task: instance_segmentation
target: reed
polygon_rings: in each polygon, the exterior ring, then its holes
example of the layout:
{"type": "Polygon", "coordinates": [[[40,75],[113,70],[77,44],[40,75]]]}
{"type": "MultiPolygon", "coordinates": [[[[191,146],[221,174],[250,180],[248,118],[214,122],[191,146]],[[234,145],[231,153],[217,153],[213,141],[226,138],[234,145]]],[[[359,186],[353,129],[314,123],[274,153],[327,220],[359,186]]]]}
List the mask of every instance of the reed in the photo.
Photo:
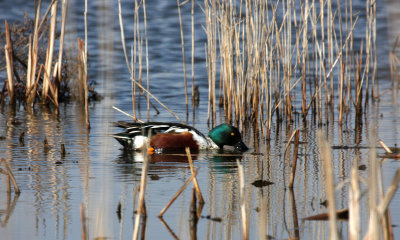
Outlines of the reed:
{"type": "Polygon", "coordinates": [[[85,240],[89,239],[88,238],[87,233],[87,228],[86,223],[87,219],[85,215],[84,205],[81,202],[80,207],[80,213],[81,225],[82,223],[81,228],[81,234],[82,238],[80,239],[85,240]]]}
{"type": "MultiPolygon", "coordinates": [[[[89,98],[89,93],[85,96],[83,91],[81,95],[74,93],[69,84],[68,73],[74,71],[69,68],[74,65],[65,64],[69,61],[64,56],[64,34],[66,26],[66,18],[68,7],[68,0],[61,1],[61,27],[57,27],[58,9],[58,0],[52,0],[44,14],[41,16],[42,1],[39,0],[35,6],[35,17],[33,21],[26,16],[23,25],[17,23],[13,24],[12,31],[15,46],[11,45],[11,39],[8,35],[7,39],[5,59],[7,63],[8,70],[7,74],[13,76],[8,76],[7,84],[10,103],[18,101],[32,108],[36,100],[40,99],[42,103],[49,104],[55,106],[54,111],[58,111],[59,102],[65,100],[70,97],[89,98]],[[57,38],[58,31],[61,35],[57,38]],[[23,93],[16,96],[15,93],[23,93]],[[20,76],[24,76],[22,80],[20,76]]],[[[85,61],[87,61],[87,41],[85,41],[85,61]]],[[[84,68],[87,73],[87,62],[84,68]]],[[[8,33],[9,28],[7,23],[6,29],[8,33]]]]}
{"type": "Polygon", "coordinates": [[[9,26],[6,20],[5,22],[6,42],[6,44],[4,48],[5,50],[6,65],[7,71],[7,89],[10,102],[14,102],[14,73],[13,54],[13,49],[10,34],[9,26]]]}
{"type": "Polygon", "coordinates": [[[188,99],[187,84],[186,65],[185,46],[183,28],[182,18],[181,9],[181,5],[182,7],[185,3],[180,4],[180,0],[177,0],[178,13],[179,17],[180,29],[181,43],[182,53],[183,71],[184,76],[185,100],[186,108],[188,111],[188,99]]]}
{"type": "Polygon", "coordinates": [[[139,233],[139,228],[141,220],[141,216],[144,215],[145,211],[145,192],[147,183],[147,179],[149,164],[149,157],[147,153],[146,151],[145,156],[143,163],[140,185],[140,188],[138,204],[137,213],[135,219],[134,231],[133,232],[132,239],[134,240],[138,239],[139,233]]]}
{"type": "Polygon", "coordinates": [[[140,93],[146,93],[146,97],[148,105],[147,111],[148,113],[147,117],[149,121],[150,107],[151,105],[158,115],[159,112],[155,105],[150,101],[150,97],[158,103],[179,121],[179,122],[184,123],[179,117],[164,104],[155,96],[149,91],[149,64],[148,51],[147,30],[146,10],[144,1],[139,4],[137,0],[135,0],[134,29],[134,43],[131,52],[131,61],[129,62],[127,53],[126,49],[125,36],[124,26],[122,14],[121,1],[118,2],[119,12],[119,22],[120,26],[121,36],[122,45],[126,62],[130,75],[131,80],[132,96],[132,100],[133,116],[131,116],[135,122],[136,120],[136,87],[138,87],[140,93]],[[143,66],[142,62],[143,54],[143,40],[141,36],[139,16],[140,12],[140,5],[143,9],[145,34],[146,50],[146,61],[147,77],[146,88],[142,84],[142,72],[143,66]]]}
{"type": "Polygon", "coordinates": [[[360,192],[360,188],[358,172],[358,159],[354,159],[353,161],[353,165],[351,171],[350,187],[349,194],[349,233],[350,239],[355,240],[359,240],[360,238],[360,199],[361,195],[360,192]]]}
{"type": "Polygon", "coordinates": [[[240,203],[241,209],[242,231],[243,237],[242,235],[242,239],[246,240],[249,239],[248,223],[246,211],[246,204],[245,191],[245,187],[244,172],[243,167],[237,159],[238,173],[239,181],[240,193],[241,205],[240,203]]]}
{"type": "Polygon", "coordinates": [[[200,204],[203,204],[204,202],[204,200],[201,192],[200,189],[196,176],[193,174],[195,173],[194,170],[193,163],[189,147],[186,147],[185,149],[189,164],[192,176],[193,176],[193,183],[196,190],[198,196],[198,200],[200,204]]]}
{"type": "Polygon", "coordinates": [[[334,170],[332,166],[332,155],[329,144],[324,138],[323,136],[322,130],[318,130],[317,136],[318,140],[318,144],[321,152],[321,159],[323,163],[323,166],[326,184],[326,188],[328,200],[329,220],[329,233],[330,239],[339,239],[337,229],[337,225],[336,220],[337,222],[336,208],[335,189],[334,174],[334,170]]]}
{"type": "Polygon", "coordinates": [[[365,10],[367,17],[365,38],[361,41],[366,43],[360,47],[359,55],[354,62],[354,44],[360,45],[360,42],[355,42],[353,35],[357,28],[362,27],[358,22],[358,15],[353,13],[351,0],[337,1],[336,7],[328,0],[295,2],[289,0],[279,1],[273,4],[260,0],[252,1],[204,0],[205,30],[207,36],[206,51],[206,60],[209,88],[208,121],[214,121],[216,112],[216,99],[220,98],[220,105],[227,122],[234,122],[238,125],[252,124],[269,136],[273,116],[288,123],[293,121],[297,100],[299,100],[302,116],[306,117],[310,108],[317,117],[318,124],[323,122],[324,106],[339,108],[338,123],[342,124],[353,102],[358,112],[363,111],[362,104],[367,104],[370,91],[375,93],[376,57],[376,7],[374,3],[367,4],[365,10]],[[367,61],[361,61],[362,57],[366,57],[367,61]],[[353,84],[355,90],[351,93],[353,84]],[[216,81],[219,77],[219,85],[216,81]]]}
{"type": "Polygon", "coordinates": [[[289,186],[289,188],[293,188],[295,177],[297,165],[298,151],[299,146],[300,132],[299,130],[296,130],[294,144],[293,158],[292,163],[292,169],[290,177],[289,186]]]}
{"type": "Polygon", "coordinates": [[[173,197],[163,209],[162,209],[158,215],[159,218],[162,218],[164,214],[176,199],[183,191],[187,186],[196,176],[199,170],[198,168],[191,176],[183,185],[173,197]]]}
{"type": "MultiPolygon", "coordinates": [[[[57,15],[58,1],[56,0],[52,2],[51,9],[51,17],[49,33],[48,47],[47,49],[45,65],[43,82],[42,89],[42,100],[45,101],[48,97],[49,92],[52,91],[53,95],[54,97],[54,95],[51,84],[51,74],[54,46],[55,37],[56,23],[57,15]]],[[[58,106],[58,99],[54,99],[55,101],[56,106],[58,106]]]]}
{"type": "Polygon", "coordinates": [[[11,180],[11,182],[13,185],[15,194],[20,194],[21,191],[20,190],[16,181],[13,173],[7,162],[4,158],[2,158],[0,159],[0,163],[1,165],[1,161],[6,169],[4,174],[8,175],[7,176],[8,186],[8,192],[11,192],[10,185],[9,181],[11,180]]]}

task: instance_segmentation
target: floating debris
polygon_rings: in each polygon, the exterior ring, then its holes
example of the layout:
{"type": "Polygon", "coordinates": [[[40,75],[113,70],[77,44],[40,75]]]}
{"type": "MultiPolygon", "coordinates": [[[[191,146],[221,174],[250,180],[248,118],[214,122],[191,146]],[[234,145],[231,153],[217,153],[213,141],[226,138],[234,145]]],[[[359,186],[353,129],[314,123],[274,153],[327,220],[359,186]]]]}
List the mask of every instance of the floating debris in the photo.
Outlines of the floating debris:
{"type": "Polygon", "coordinates": [[[24,145],[24,137],[25,133],[23,130],[20,134],[19,139],[19,143],[22,145],[24,145]]]}
{"type": "MultiPolygon", "coordinates": [[[[320,221],[328,221],[329,219],[329,213],[321,213],[323,214],[319,214],[304,218],[303,219],[303,220],[320,221]]],[[[348,220],[349,218],[349,210],[347,209],[336,210],[337,218],[339,220],[348,220]]]]}
{"type": "Polygon", "coordinates": [[[258,180],[254,181],[253,183],[250,183],[254,186],[259,188],[274,184],[275,183],[265,180],[258,180]]]}
{"type": "Polygon", "coordinates": [[[366,165],[362,164],[364,165],[360,165],[358,168],[359,170],[364,171],[367,169],[366,165]]]}

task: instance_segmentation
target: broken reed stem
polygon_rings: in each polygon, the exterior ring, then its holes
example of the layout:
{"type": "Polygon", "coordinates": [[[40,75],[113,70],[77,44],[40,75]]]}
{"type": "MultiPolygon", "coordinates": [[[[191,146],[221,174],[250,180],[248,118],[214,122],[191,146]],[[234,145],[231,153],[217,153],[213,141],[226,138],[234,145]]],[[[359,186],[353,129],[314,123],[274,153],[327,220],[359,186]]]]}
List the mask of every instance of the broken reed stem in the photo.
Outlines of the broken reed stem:
{"type": "MultiPolygon", "coordinates": [[[[62,9],[61,26],[61,30],[59,47],[58,66],[57,74],[57,78],[58,84],[61,80],[61,76],[62,64],[63,51],[64,37],[66,18],[68,9],[68,0],[62,0],[62,9]]],[[[58,90],[55,91],[58,92],[58,90]]]]}
{"type": "Polygon", "coordinates": [[[337,217],[336,212],[335,193],[334,170],[332,164],[332,155],[330,147],[328,141],[324,137],[322,130],[318,130],[317,134],[318,144],[320,149],[321,155],[321,160],[323,161],[325,178],[326,184],[327,198],[329,203],[328,205],[329,215],[329,219],[330,239],[333,240],[339,239],[337,228],[337,217]]]}
{"type": "Polygon", "coordinates": [[[292,140],[295,135],[299,130],[300,129],[295,129],[297,130],[294,130],[292,134],[288,140],[288,141],[285,147],[284,154],[285,155],[292,140]]]}
{"type": "Polygon", "coordinates": [[[8,164],[6,160],[3,158],[0,159],[0,164],[2,161],[4,166],[5,166],[7,174],[11,180],[12,183],[14,187],[14,190],[15,194],[19,194],[20,192],[20,190],[18,186],[14,176],[11,169],[8,164]]]}
{"type": "MultiPolygon", "coordinates": [[[[57,13],[58,1],[56,0],[52,2],[51,11],[51,17],[49,33],[48,46],[46,54],[45,68],[43,81],[42,90],[42,101],[44,101],[48,98],[48,94],[50,90],[51,86],[51,72],[54,46],[55,34],[56,27],[57,13]]],[[[58,99],[53,99],[56,106],[58,107],[58,99]]]]}
{"type": "Polygon", "coordinates": [[[159,218],[160,216],[160,219],[163,215],[168,209],[176,199],[183,191],[187,186],[196,176],[199,170],[198,168],[182,186],[166,206],[162,209],[158,215],[159,218]]]}
{"type": "Polygon", "coordinates": [[[237,161],[238,170],[239,180],[240,193],[241,203],[241,209],[242,223],[243,239],[245,240],[249,239],[248,230],[247,218],[246,211],[246,204],[245,191],[245,187],[244,172],[243,167],[240,163],[238,159],[237,161]]]}
{"type": "Polygon", "coordinates": [[[388,153],[390,154],[393,153],[390,149],[382,140],[378,140],[378,143],[383,147],[387,154],[388,153]]]}
{"type": "MultiPolygon", "coordinates": [[[[193,183],[196,189],[198,195],[199,203],[202,204],[204,203],[204,200],[200,190],[199,184],[198,184],[196,176],[193,177],[193,183]]],[[[194,169],[191,155],[189,146],[185,148],[186,152],[189,163],[190,168],[192,176],[193,175],[194,175],[194,169]]]]}
{"type": "Polygon", "coordinates": [[[194,59],[195,43],[194,38],[195,38],[194,17],[194,12],[195,0],[192,0],[191,13],[191,23],[192,35],[191,42],[192,46],[191,53],[191,69],[192,87],[192,101],[193,109],[195,103],[194,94],[195,90],[194,89],[194,59]]]}
{"type": "Polygon", "coordinates": [[[141,123],[143,123],[145,122],[141,120],[136,118],[136,117],[133,116],[118,108],[114,106],[112,106],[112,108],[131,118],[135,121],[137,121],[141,123]]]}
{"type": "Polygon", "coordinates": [[[384,214],[387,209],[396,191],[397,191],[400,180],[400,169],[399,167],[396,171],[396,172],[391,184],[388,189],[383,199],[379,205],[377,210],[380,217],[383,217],[384,214]]]}
{"type": "Polygon", "coordinates": [[[361,195],[360,192],[360,188],[358,172],[358,160],[354,158],[351,173],[350,185],[349,196],[349,231],[350,239],[353,240],[359,240],[360,238],[360,199],[361,195]]]}
{"type": "MultiPolygon", "coordinates": [[[[146,66],[146,79],[147,89],[148,93],[150,91],[149,86],[149,63],[148,44],[147,25],[146,2],[146,0],[143,0],[142,2],[143,6],[143,10],[144,26],[145,36],[145,40],[146,66]]],[[[150,99],[148,94],[147,96],[147,118],[148,122],[150,118],[150,99]]]]}
{"type": "Polygon", "coordinates": [[[146,150],[145,158],[143,162],[141,179],[140,184],[139,202],[135,220],[134,232],[133,233],[132,240],[134,240],[138,239],[139,228],[140,224],[141,217],[144,212],[145,201],[144,196],[145,198],[145,193],[147,181],[148,169],[149,161],[149,157],[146,150]]]}
{"type": "Polygon", "coordinates": [[[87,234],[86,218],[85,215],[84,210],[84,206],[81,202],[80,207],[80,212],[81,224],[82,224],[81,228],[81,232],[82,240],[86,240],[88,239],[87,234]]]}
{"type": "Polygon", "coordinates": [[[295,176],[297,164],[298,151],[299,145],[300,132],[298,128],[296,131],[295,129],[295,135],[294,148],[292,164],[292,169],[290,179],[289,188],[293,188],[293,187],[295,176]]]}
{"type": "Polygon", "coordinates": [[[184,77],[185,98],[186,109],[187,107],[188,109],[188,99],[187,86],[186,67],[186,66],[185,47],[183,46],[185,45],[184,40],[183,26],[182,22],[181,7],[180,2],[181,1],[177,0],[178,13],[179,17],[180,27],[181,43],[182,53],[183,69],[184,77]]]}
{"type": "MultiPolygon", "coordinates": [[[[379,216],[377,208],[377,204],[378,186],[378,181],[380,181],[378,171],[381,171],[381,167],[376,157],[376,151],[375,144],[371,144],[371,149],[368,158],[369,165],[368,180],[368,190],[367,188],[368,194],[368,206],[369,216],[368,231],[366,236],[370,239],[379,239],[379,216]]],[[[370,138],[375,138],[375,133],[372,128],[370,138]]],[[[375,139],[371,139],[371,143],[375,143],[375,139]]]]}
{"type": "Polygon", "coordinates": [[[10,33],[9,28],[9,26],[6,20],[5,21],[6,40],[6,44],[4,48],[5,50],[5,54],[7,70],[7,89],[10,102],[11,104],[14,100],[14,73],[13,54],[12,45],[10,33]]]}
{"type": "Polygon", "coordinates": [[[178,236],[173,232],[173,231],[164,220],[162,217],[159,217],[159,219],[163,225],[175,240],[179,240],[178,236]]]}

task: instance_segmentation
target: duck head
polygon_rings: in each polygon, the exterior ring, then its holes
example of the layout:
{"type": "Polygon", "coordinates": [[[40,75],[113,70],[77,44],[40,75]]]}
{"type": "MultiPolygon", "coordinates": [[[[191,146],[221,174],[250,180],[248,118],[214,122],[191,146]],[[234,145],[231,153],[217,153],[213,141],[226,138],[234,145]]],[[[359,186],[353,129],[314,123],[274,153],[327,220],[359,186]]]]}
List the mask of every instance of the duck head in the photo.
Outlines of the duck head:
{"type": "Polygon", "coordinates": [[[222,149],[224,145],[232,146],[237,150],[243,152],[247,151],[248,147],[243,143],[240,132],[237,128],[232,126],[228,124],[221,124],[212,129],[209,133],[209,136],[212,140],[214,142],[222,149]]]}

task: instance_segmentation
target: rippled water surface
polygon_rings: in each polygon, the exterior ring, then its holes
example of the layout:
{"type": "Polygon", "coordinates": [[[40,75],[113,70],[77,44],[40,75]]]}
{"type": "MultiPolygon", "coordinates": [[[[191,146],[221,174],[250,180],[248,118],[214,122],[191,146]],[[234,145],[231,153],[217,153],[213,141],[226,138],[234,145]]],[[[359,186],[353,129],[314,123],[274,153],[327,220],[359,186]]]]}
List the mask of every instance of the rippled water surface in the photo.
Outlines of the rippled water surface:
{"type": "MultiPolygon", "coordinates": [[[[15,112],[6,105],[0,108],[0,157],[8,160],[21,191],[21,195],[7,194],[5,175],[0,175],[0,239],[80,239],[82,222],[80,213],[82,205],[86,216],[89,239],[104,237],[108,239],[132,239],[137,192],[140,180],[143,156],[139,153],[128,153],[121,151],[120,146],[110,135],[120,130],[110,124],[117,120],[130,120],[126,116],[112,109],[113,105],[127,112],[132,112],[131,85],[121,45],[117,1],[89,1],[88,16],[89,78],[96,81],[95,90],[105,97],[102,101],[92,102],[89,109],[91,126],[90,132],[86,129],[84,113],[81,106],[75,103],[61,104],[58,115],[38,104],[33,113],[29,113],[20,105],[15,112]],[[66,155],[61,154],[61,144],[65,144],[66,155]],[[23,143],[18,139],[23,131],[25,135],[23,143]],[[43,142],[46,137],[49,147],[45,149],[43,142]],[[120,217],[117,211],[120,204],[120,217]]],[[[244,131],[244,140],[252,150],[242,155],[216,152],[201,152],[193,156],[195,169],[199,169],[198,181],[206,202],[196,228],[190,228],[189,210],[191,197],[191,189],[187,188],[160,220],[157,215],[190,176],[190,169],[185,156],[153,156],[151,160],[146,196],[147,219],[144,231],[146,239],[189,239],[195,231],[199,239],[242,239],[237,158],[243,164],[245,176],[245,193],[250,230],[250,239],[287,239],[295,236],[294,213],[299,219],[299,234],[302,239],[315,239],[328,238],[328,223],[323,221],[313,222],[300,220],[305,217],[328,211],[320,203],[326,199],[324,176],[316,139],[316,127],[311,120],[306,123],[299,121],[289,127],[273,124],[271,141],[266,141],[262,134],[250,129],[244,131]],[[291,132],[297,128],[301,130],[299,157],[294,191],[287,189],[290,167],[284,156],[284,149],[291,132]],[[251,183],[261,179],[275,183],[261,188],[254,187],[251,183]]],[[[195,82],[200,92],[200,103],[193,113],[191,106],[187,115],[185,103],[178,13],[175,1],[147,1],[150,91],[180,117],[204,133],[208,133],[207,116],[207,103],[208,87],[204,49],[206,38],[203,28],[205,18],[200,7],[196,5],[196,51],[195,82]]],[[[367,148],[333,149],[334,179],[338,183],[349,178],[353,159],[359,159],[359,165],[365,165],[367,170],[359,173],[368,178],[368,158],[371,150],[367,146],[381,138],[389,147],[398,144],[400,136],[399,102],[396,91],[391,91],[369,105],[361,126],[355,126],[353,116],[340,129],[333,115],[326,120],[330,123],[322,126],[331,145],[362,146],[367,148]]],[[[390,46],[398,34],[399,9],[396,2],[378,2],[377,16],[379,77],[381,91],[391,88],[388,63],[390,46]]],[[[71,1],[66,33],[67,45],[74,48],[77,37],[83,37],[83,1],[71,1]]],[[[0,1],[0,20],[14,21],[23,19],[24,10],[33,17],[33,1],[0,1]]],[[[133,42],[133,1],[122,1],[127,46],[133,42]]],[[[400,236],[400,193],[396,192],[390,207],[395,236],[400,236]]],[[[382,175],[386,191],[399,164],[397,160],[385,159],[382,166],[382,175]]],[[[348,208],[348,184],[336,191],[337,208],[348,208]]],[[[150,111],[150,120],[177,122],[174,117],[157,104],[161,114],[150,111]]],[[[185,40],[190,43],[190,7],[184,6],[183,13],[185,40]]],[[[347,238],[347,222],[343,221],[339,223],[340,237],[347,238]]],[[[139,118],[147,120],[145,100],[143,97],[139,118]]],[[[362,211],[362,230],[367,229],[367,213],[362,211]]],[[[356,8],[363,9],[366,4],[362,1],[354,1],[356,8]]],[[[364,196],[361,207],[365,210],[368,202],[364,196]]],[[[384,153],[383,149],[377,148],[378,155],[384,153]]],[[[0,81],[4,82],[3,70],[0,81]]]]}

